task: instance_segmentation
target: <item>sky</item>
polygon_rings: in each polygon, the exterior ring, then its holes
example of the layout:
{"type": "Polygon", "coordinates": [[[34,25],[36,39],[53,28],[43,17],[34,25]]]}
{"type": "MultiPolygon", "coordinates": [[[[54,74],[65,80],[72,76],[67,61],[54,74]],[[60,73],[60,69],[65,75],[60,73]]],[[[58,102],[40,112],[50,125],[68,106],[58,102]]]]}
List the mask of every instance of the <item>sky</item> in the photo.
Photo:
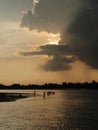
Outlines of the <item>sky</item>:
{"type": "Polygon", "coordinates": [[[31,83],[40,84],[46,83],[52,82],[50,83],[73,82],[86,82],[86,81],[90,82],[94,80],[98,81],[98,16],[98,0],[0,0],[0,49],[0,83],[7,84],[17,83],[24,84],[33,84],[31,83]]]}

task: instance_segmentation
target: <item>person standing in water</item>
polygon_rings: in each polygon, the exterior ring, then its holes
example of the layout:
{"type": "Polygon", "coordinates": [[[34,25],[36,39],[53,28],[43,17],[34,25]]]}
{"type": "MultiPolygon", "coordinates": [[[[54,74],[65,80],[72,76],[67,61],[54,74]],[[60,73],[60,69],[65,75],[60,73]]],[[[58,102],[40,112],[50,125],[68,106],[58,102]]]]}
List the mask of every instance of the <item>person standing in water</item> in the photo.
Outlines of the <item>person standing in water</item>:
{"type": "Polygon", "coordinates": [[[46,95],[45,91],[44,90],[43,97],[44,99],[46,95]]]}
{"type": "Polygon", "coordinates": [[[34,98],[36,95],[36,91],[34,91],[34,98]]]}

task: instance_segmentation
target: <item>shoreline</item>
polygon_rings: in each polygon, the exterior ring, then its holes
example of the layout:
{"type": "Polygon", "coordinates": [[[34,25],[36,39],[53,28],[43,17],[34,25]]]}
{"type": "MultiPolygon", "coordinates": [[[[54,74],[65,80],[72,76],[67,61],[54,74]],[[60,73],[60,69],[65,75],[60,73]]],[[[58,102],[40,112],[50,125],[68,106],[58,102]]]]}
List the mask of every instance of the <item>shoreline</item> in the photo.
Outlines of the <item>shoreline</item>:
{"type": "MultiPolygon", "coordinates": [[[[7,93],[1,92],[0,95],[0,102],[8,102],[15,101],[21,99],[27,98],[31,96],[27,95],[24,95],[24,93],[7,93]]],[[[32,96],[33,98],[33,95],[32,96]]]]}
{"type": "Polygon", "coordinates": [[[40,94],[36,93],[36,91],[32,92],[34,93],[27,93],[19,92],[17,93],[13,92],[15,93],[11,92],[0,92],[0,102],[8,102],[15,101],[21,99],[32,97],[36,97],[41,96],[44,98],[46,98],[46,96],[56,95],[55,94],[55,92],[53,91],[47,91],[46,93],[44,90],[42,94],[38,93],[40,94]]]}

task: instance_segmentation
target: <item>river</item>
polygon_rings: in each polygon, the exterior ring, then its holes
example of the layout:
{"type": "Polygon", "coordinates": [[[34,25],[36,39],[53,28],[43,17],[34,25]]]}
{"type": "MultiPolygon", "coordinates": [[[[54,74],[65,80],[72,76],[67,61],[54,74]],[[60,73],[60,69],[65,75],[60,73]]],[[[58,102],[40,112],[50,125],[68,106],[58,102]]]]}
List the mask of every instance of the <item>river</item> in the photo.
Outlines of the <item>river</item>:
{"type": "MultiPolygon", "coordinates": [[[[43,98],[43,94],[44,90],[36,90],[36,93],[39,95],[35,97],[31,97],[11,102],[0,102],[0,130],[98,130],[98,90],[91,90],[81,89],[73,90],[69,89],[71,90],[53,90],[55,91],[55,95],[49,96],[45,96],[47,97],[43,98]]],[[[1,90],[1,92],[20,92],[32,93],[35,91],[31,90],[1,90]]]]}

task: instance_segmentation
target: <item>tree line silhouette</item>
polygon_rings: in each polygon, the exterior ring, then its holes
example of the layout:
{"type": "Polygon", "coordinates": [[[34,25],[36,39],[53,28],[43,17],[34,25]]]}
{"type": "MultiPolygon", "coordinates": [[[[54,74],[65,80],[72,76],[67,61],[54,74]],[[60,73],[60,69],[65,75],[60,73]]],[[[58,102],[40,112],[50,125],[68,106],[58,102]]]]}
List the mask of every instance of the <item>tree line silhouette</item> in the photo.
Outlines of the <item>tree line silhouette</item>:
{"type": "Polygon", "coordinates": [[[94,81],[93,81],[89,83],[88,82],[80,83],[75,83],[67,82],[69,83],[65,82],[61,83],[63,84],[51,83],[46,83],[42,85],[31,84],[25,85],[18,84],[6,85],[0,84],[0,89],[59,89],[57,90],[64,89],[98,89],[98,82],[94,81]]]}

